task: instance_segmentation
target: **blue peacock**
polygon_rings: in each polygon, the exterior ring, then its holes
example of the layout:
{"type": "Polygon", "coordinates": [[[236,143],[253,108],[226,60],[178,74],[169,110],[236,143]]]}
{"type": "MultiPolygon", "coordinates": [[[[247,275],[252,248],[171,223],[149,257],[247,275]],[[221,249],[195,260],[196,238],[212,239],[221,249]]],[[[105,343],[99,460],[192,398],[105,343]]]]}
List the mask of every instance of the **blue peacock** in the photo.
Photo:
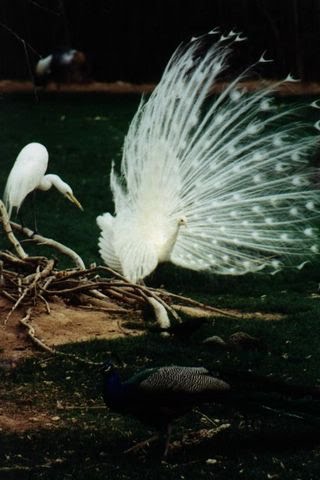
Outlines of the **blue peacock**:
{"type": "MultiPolygon", "coordinates": [[[[295,384],[288,383],[280,379],[261,375],[248,371],[240,371],[229,369],[214,375],[204,366],[192,367],[174,365],[143,369],[139,371],[126,381],[121,381],[119,373],[112,362],[106,362],[102,369],[103,380],[102,393],[106,405],[112,410],[121,414],[132,416],[162,432],[165,436],[164,458],[168,452],[173,421],[189,412],[195,407],[205,403],[223,404],[227,408],[236,408],[246,412],[267,407],[270,400],[272,406],[279,405],[280,410],[270,409],[291,417],[297,407],[299,412],[298,418],[305,420],[313,425],[320,425],[317,417],[308,415],[308,412],[319,411],[320,387],[295,384]],[[300,399],[308,399],[304,407],[300,399]],[[298,399],[298,403],[294,403],[294,399],[298,399]],[[276,397],[271,396],[276,393],[276,397]]],[[[142,444],[147,444],[150,439],[142,444]]]]}
{"type": "Polygon", "coordinates": [[[108,361],[102,369],[103,377],[103,397],[106,404],[113,411],[127,415],[131,415],[148,424],[164,432],[166,438],[164,456],[167,455],[172,427],[172,423],[175,419],[184,415],[197,405],[207,402],[213,402],[221,400],[230,389],[229,384],[213,375],[204,367],[167,366],[162,367],[145,369],[137,373],[126,381],[122,382],[116,369],[112,363],[108,361]]]}

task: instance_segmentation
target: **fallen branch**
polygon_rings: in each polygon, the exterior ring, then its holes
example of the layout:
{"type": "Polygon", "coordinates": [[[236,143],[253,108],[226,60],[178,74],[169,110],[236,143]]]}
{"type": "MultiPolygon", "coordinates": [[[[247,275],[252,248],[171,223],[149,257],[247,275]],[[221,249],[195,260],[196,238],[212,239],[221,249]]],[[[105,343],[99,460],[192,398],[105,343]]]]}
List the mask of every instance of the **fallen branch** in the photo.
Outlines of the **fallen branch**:
{"type": "Polygon", "coordinates": [[[36,289],[39,280],[46,277],[46,276],[50,274],[52,270],[54,265],[54,261],[52,260],[48,260],[46,265],[42,271],[40,271],[40,265],[38,265],[36,273],[32,276],[32,282],[29,286],[25,287],[22,293],[9,312],[6,317],[4,321],[4,325],[5,324],[9,321],[8,320],[12,314],[17,308],[21,303],[26,296],[30,292],[34,289],[36,289]]]}
{"type": "MultiPolygon", "coordinates": [[[[27,309],[31,305],[36,306],[39,301],[45,305],[46,313],[50,314],[50,300],[56,296],[82,308],[92,309],[104,311],[111,313],[126,313],[133,309],[143,310],[145,306],[150,307],[151,302],[157,322],[162,325],[161,330],[165,331],[164,322],[169,332],[171,318],[173,318],[183,327],[185,323],[180,318],[178,312],[179,306],[171,304],[172,300],[179,299],[185,305],[195,306],[223,315],[234,317],[227,312],[184,297],[161,290],[149,288],[144,285],[134,284],[127,280],[120,274],[107,267],[94,265],[87,269],[79,268],[61,271],[55,270],[55,262],[42,256],[30,257],[22,259],[10,252],[0,252],[0,258],[3,263],[0,267],[0,292],[14,303],[4,322],[6,323],[14,311],[23,304],[27,309]],[[111,278],[104,278],[100,276],[100,272],[106,272],[111,278]],[[160,310],[162,311],[161,320],[159,316],[160,310]]],[[[19,230],[30,235],[34,234],[31,230],[16,226],[19,230]]],[[[34,235],[33,240],[39,241],[48,240],[38,235],[34,235]]]]}
{"type": "Polygon", "coordinates": [[[71,258],[77,267],[82,270],[85,270],[85,265],[81,257],[75,252],[70,248],[60,243],[55,240],[41,236],[41,235],[37,234],[27,227],[23,227],[17,223],[11,222],[11,226],[16,230],[24,234],[28,238],[38,244],[49,246],[55,249],[61,253],[71,258]]]}
{"type": "Polygon", "coordinates": [[[95,362],[91,361],[78,356],[74,354],[63,352],[55,349],[51,347],[45,343],[36,336],[34,327],[30,323],[32,311],[31,306],[27,311],[26,315],[21,319],[19,320],[20,324],[24,326],[27,330],[27,335],[31,340],[34,343],[43,350],[51,354],[66,357],[71,359],[79,363],[90,365],[99,366],[103,363],[95,362]]]}
{"type": "Polygon", "coordinates": [[[31,318],[32,308],[28,308],[26,315],[21,319],[19,321],[27,330],[27,334],[31,339],[33,343],[34,343],[42,349],[52,354],[56,353],[55,350],[50,347],[43,342],[37,337],[35,335],[35,330],[31,324],[29,322],[31,318]]]}
{"type": "MultiPolygon", "coordinates": [[[[220,315],[227,316],[234,319],[239,317],[242,318],[242,315],[231,314],[225,310],[214,307],[211,306],[183,296],[175,294],[165,291],[160,291],[162,292],[169,297],[175,299],[182,301],[190,305],[195,306],[208,311],[212,311],[214,313],[219,313],[220,315]]],[[[174,306],[174,308],[178,311],[180,306],[174,306]]]]}
{"type": "Polygon", "coordinates": [[[17,238],[15,236],[12,230],[9,217],[5,206],[2,200],[0,200],[0,208],[1,218],[4,230],[6,233],[9,240],[12,244],[17,253],[20,258],[24,259],[28,257],[27,253],[25,252],[17,238]]]}

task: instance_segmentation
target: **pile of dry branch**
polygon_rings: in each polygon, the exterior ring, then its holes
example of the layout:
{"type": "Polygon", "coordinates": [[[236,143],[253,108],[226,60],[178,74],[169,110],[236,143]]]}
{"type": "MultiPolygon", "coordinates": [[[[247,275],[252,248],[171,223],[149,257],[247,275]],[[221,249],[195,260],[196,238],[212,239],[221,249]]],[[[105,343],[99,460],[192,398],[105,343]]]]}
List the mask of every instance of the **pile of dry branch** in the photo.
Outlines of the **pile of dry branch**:
{"type": "Polygon", "coordinates": [[[4,232],[15,251],[0,251],[0,294],[12,303],[11,309],[1,321],[5,325],[14,311],[18,309],[23,312],[20,323],[25,326],[32,341],[42,348],[52,352],[53,350],[36,337],[31,321],[33,311],[41,302],[49,314],[51,300],[58,297],[67,303],[81,306],[85,308],[93,308],[113,313],[119,313],[132,310],[142,310],[146,307],[153,309],[155,321],[163,329],[169,328],[172,320],[181,322],[178,312],[185,306],[199,307],[208,312],[228,314],[212,307],[200,303],[185,297],[179,296],[161,289],[148,288],[144,285],[132,284],[118,273],[104,266],[98,266],[94,265],[87,269],[81,257],[66,246],[37,234],[27,228],[9,221],[4,205],[0,199],[0,213],[4,232]],[[26,253],[14,232],[18,232],[34,243],[48,246],[72,259],[75,267],[67,270],[58,270],[55,259],[42,256],[30,256],[26,253]]]}

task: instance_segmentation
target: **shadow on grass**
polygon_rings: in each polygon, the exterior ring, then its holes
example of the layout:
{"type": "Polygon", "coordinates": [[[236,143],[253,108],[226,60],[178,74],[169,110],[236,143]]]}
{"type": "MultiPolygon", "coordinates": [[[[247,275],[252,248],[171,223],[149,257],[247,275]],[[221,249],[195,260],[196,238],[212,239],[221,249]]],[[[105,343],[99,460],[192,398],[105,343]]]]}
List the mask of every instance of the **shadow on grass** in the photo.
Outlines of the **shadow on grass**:
{"type": "MultiPolygon", "coordinates": [[[[118,430],[111,429],[100,415],[94,428],[73,428],[33,432],[23,435],[7,435],[2,437],[1,444],[2,469],[0,478],[7,479],[37,478],[49,479],[58,478],[95,479],[110,478],[114,479],[129,478],[137,479],[147,474],[150,479],[162,478],[165,474],[168,479],[182,478],[207,478],[214,473],[220,479],[235,478],[242,466],[256,469],[251,473],[250,478],[260,478],[269,469],[274,470],[275,463],[291,462],[291,472],[300,473],[297,458],[309,463],[308,476],[303,475],[302,465],[300,478],[311,479],[312,471],[316,472],[317,450],[312,450],[319,441],[318,432],[312,429],[301,428],[275,427],[259,431],[245,432],[235,428],[217,435],[214,439],[200,441],[191,447],[176,439],[166,462],[162,462],[160,445],[156,444],[136,453],[124,454],[124,450],[132,445],[133,433],[127,430],[120,435],[118,430]]],[[[285,479],[294,478],[287,469],[281,469],[284,476],[275,477],[285,479]]]]}

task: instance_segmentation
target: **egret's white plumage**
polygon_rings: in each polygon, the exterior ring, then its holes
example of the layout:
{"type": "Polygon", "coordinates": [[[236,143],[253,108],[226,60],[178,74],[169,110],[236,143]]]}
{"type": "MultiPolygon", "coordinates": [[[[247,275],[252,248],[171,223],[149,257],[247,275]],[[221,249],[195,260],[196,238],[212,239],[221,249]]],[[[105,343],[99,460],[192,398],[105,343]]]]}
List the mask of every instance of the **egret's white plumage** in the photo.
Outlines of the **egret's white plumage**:
{"type": "MultiPolygon", "coordinates": [[[[229,36],[220,38],[214,46],[199,53],[202,41],[194,39],[186,46],[179,47],[170,60],[160,82],[147,101],[142,101],[133,119],[125,140],[120,177],[111,169],[111,185],[115,206],[115,216],[106,213],[96,218],[101,231],[99,242],[100,254],[107,265],[119,271],[131,281],[136,282],[151,273],[160,261],[168,260],[178,265],[195,270],[209,270],[221,274],[243,274],[269,267],[276,272],[285,262],[298,265],[305,259],[318,252],[316,232],[310,224],[317,213],[319,193],[311,188],[307,156],[316,144],[316,135],[305,132],[301,137],[297,120],[289,117],[294,111],[286,111],[277,106],[270,95],[271,89],[266,87],[249,95],[238,81],[244,79],[248,70],[227,86],[223,92],[204,108],[205,101],[218,75],[225,70],[231,43],[243,40],[239,35],[230,32],[229,36]]],[[[257,63],[266,63],[264,54],[257,63]]]]}
{"type": "Polygon", "coordinates": [[[20,151],[8,177],[4,194],[4,199],[9,217],[11,216],[13,208],[19,209],[27,195],[36,189],[47,191],[53,186],[61,193],[78,207],[82,209],[80,203],[74,196],[71,187],[57,175],[53,174],[44,175],[47,169],[49,156],[46,147],[39,143],[34,142],[28,144],[20,151]]]}

